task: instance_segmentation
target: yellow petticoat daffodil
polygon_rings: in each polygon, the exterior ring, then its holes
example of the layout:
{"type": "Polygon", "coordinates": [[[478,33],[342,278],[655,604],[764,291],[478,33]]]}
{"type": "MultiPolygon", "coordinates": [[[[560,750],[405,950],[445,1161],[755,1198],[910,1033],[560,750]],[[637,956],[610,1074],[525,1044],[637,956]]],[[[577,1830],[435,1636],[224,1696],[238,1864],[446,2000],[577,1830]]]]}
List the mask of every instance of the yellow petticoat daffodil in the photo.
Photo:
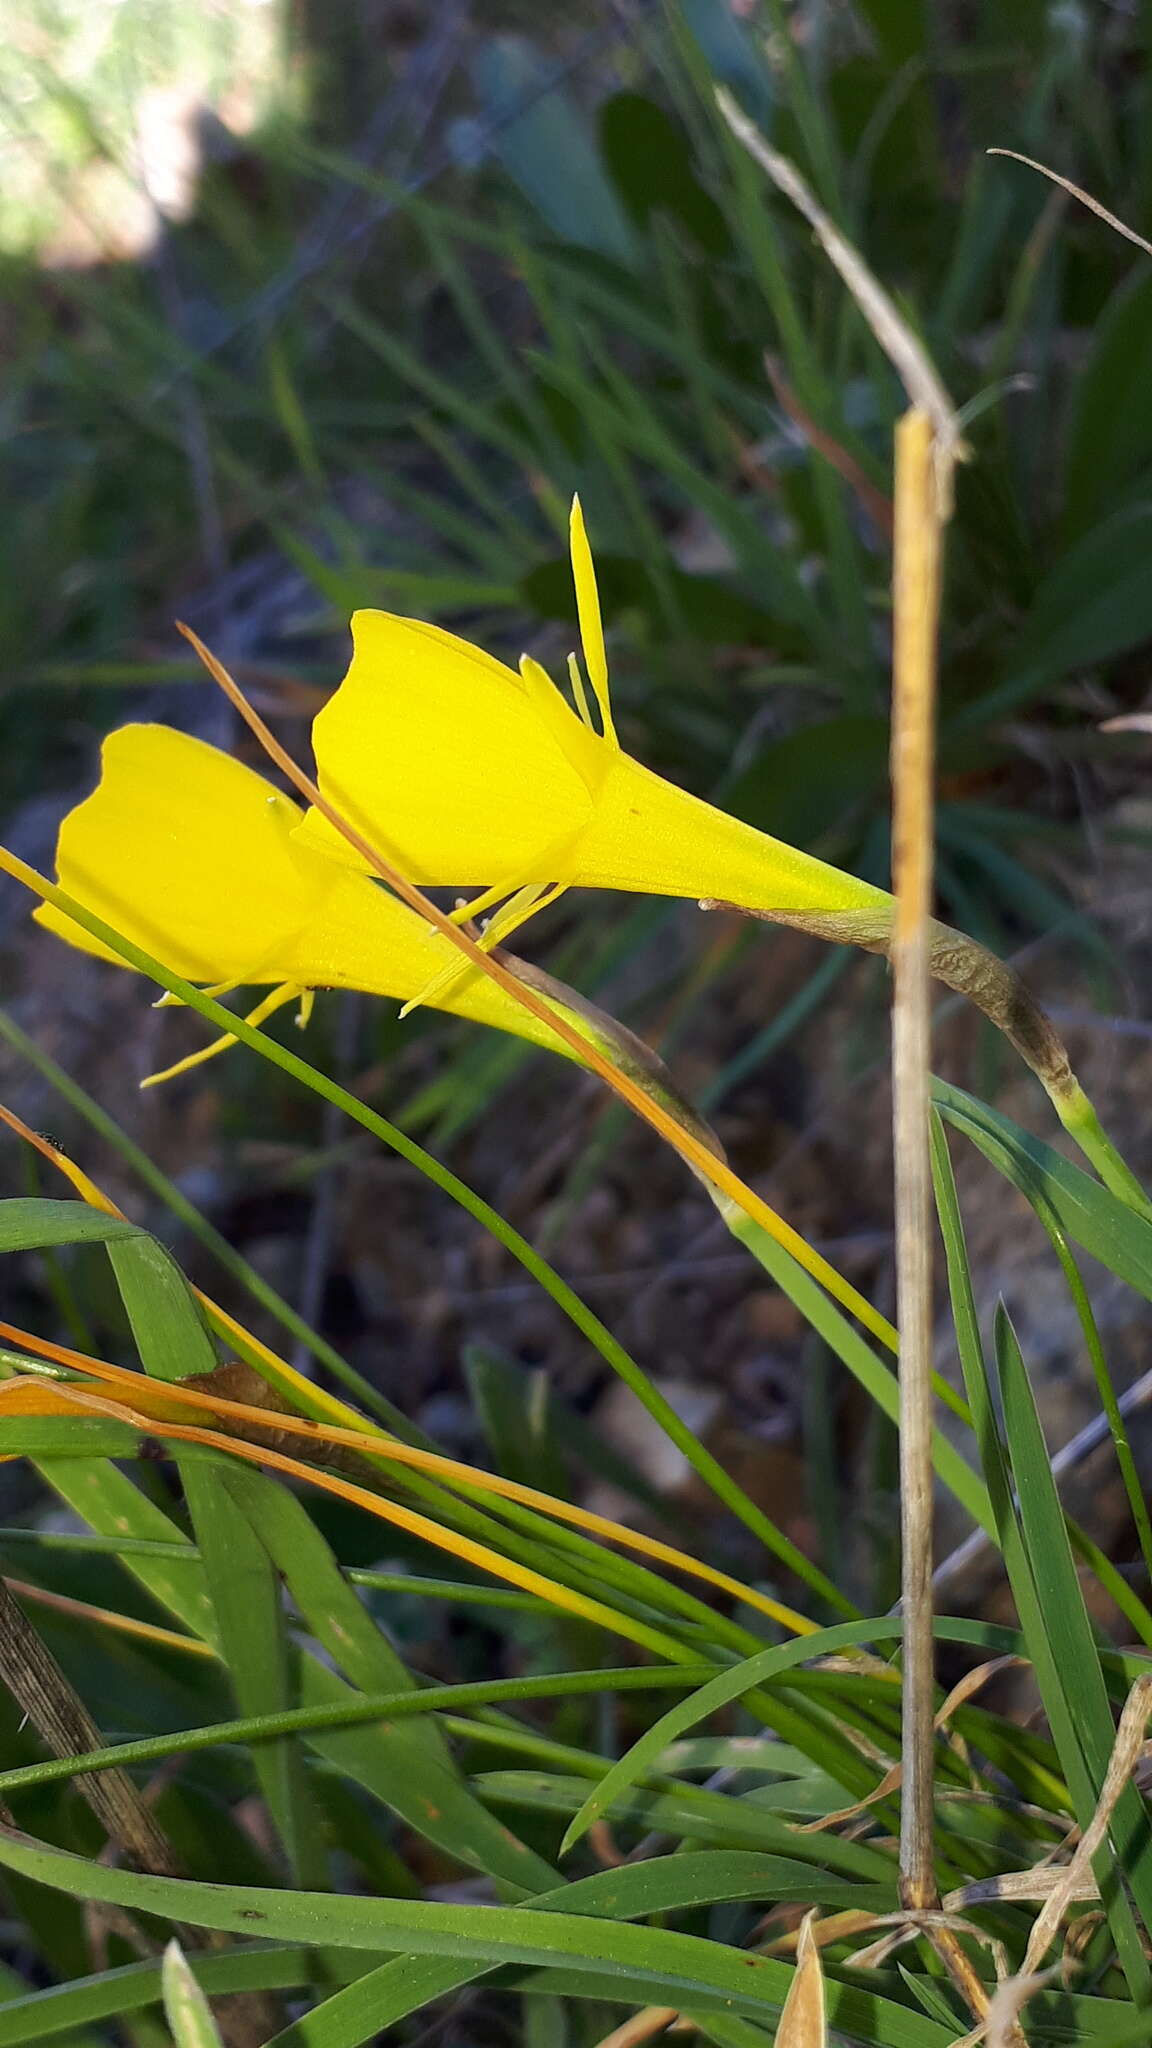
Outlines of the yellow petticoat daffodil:
{"type": "MultiPolygon", "coordinates": [[[[585,664],[600,716],[596,730],[580,671],[573,660],[574,711],[538,663],[524,656],[518,672],[438,627],[376,611],[361,611],[352,618],[353,659],[344,681],[314,721],[313,740],[321,791],[420,885],[489,886],[492,895],[559,884],[721,900],[764,913],[858,911],[875,922],[891,913],[889,895],[737,820],[656,775],[621,749],[611,717],[606,652],[592,561],[578,501],[572,507],[571,543],[585,664]]],[[[346,861],[356,857],[323,816],[311,811],[300,836],[346,861]]]]}
{"type": "MultiPolygon", "coordinates": [[[[688,897],[795,926],[829,940],[887,953],[895,910],[892,895],[735,819],[650,771],[620,748],[612,719],[605,643],[592,558],[578,499],[571,516],[571,554],[586,675],[599,712],[594,720],[584,677],[574,655],[569,664],[575,710],[536,661],[524,656],[518,672],[437,626],[371,610],[354,615],[352,665],[313,724],[319,791],[377,850],[419,884],[484,889],[468,909],[475,915],[506,898],[485,935],[494,943],[564,887],[581,886],[688,897]]],[[[931,969],[938,979],[974,1000],[1009,1038],[1044,1084],[1062,1120],[1109,1183],[1129,1201],[1146,1201],[1108,1143],[1072,1072],[1061,1040],[1013,971],[967,936],[934,921],[930,929],[931,969]]],[[[307,811],[298,840],[355,867],[360,857],[317,809],[307,811]]],[[[442,979],[423,992],[423,1000],[445,1000],[442,979]]]]}
{"type": "MultiPolygon", "coordinates": [[[[572,1055],[562,1040],[483,974],[446,976],[460,964],[452,943],[367,876],[330,860],[297,835],[302,810],[260,775],[212,746],[166,726],[139,724],[117,730],[104,742],[100,784],[61,825],[57,854],[58,882],[71,896],[186,979],[221,992],[234,987],[272,987],[251,1022],[319,987],[352,988],[409,1001],[440,979],[438,1006],[572,1055]]],[[[60,911],[45,903],[33,913],[40,923],[78,948],[124,964],[111,950],[60,911]]]]}

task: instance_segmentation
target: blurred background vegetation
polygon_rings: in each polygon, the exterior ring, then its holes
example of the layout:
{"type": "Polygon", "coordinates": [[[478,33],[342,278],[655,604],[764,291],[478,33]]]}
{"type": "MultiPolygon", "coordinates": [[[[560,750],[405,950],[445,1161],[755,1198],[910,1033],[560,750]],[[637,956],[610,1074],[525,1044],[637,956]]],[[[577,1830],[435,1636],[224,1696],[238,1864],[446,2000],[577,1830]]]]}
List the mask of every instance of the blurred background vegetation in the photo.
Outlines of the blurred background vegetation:
{"type": "MultiPolygon", "coordinates": [[[[718,80],[773,134],[918,325],[966,419],[971,450],[952,531],[944,645],[939,867],[942,912],[1004,950],[1036,958],[1073,1021],[1095,999],[1111,1014],[1110,1066],[1141,1048],[1134,924],[1109,928],[1120,863],[1147,847],[1142,742],[1101,735],[1102,720],[1143,704],[1152,616],[1152,285],[1146,259],[1024,167],[984,154],[1000,143],[1053,163],[1139,228],[1152,217],[1149,11],[1132,0],[855,0],[586,0],[563,9],[479,0],[18,1],[0,55],[0,448],[7,539],[0,555],[0,811],[10,840],[46,866],[60,814],[92,781],[99,735],[130,716],[165,719],[230,745],[240,740],[172,628],[181,615],[205,635],[296,749],[345,662],[349,610],[368,603],[438,619],[497,651],[560,664],[576,630],[563,533],[570,493],[581,491],[600,565],[624,743],[643,759],[771,832],[885,878],[890,434],[902,400],[891,371],[806,230],[732,139],[714,107],[718,80]]],[[[415,1186],[240,1054],[139,1104],[135,1080],[194,1043],[189,1019],[153,1016],[123,978],[25,934],[26,904],[0,896],[9,980],[21,1023],[111,1106],[227,1234],[365,1367],[472,1447],[493,1417],[459,1402],[461,1346],[489,1340],[586,1406],[600,1384],[571,1340],[415,1186]]],[[[691,1189],[597,1096],[522,1048],[429,1016],[322,996],[309,1050],[466,1170],[589,1281],[634,1344],[682,1388],[724,1379],[727,1426],[799,1433],[834,1493],[798,1481],[796,1509],[834,1542],[835,1449],[793,1386],[799,1327],[717,1240],[691,1189]]],[[[567,899],[541,928],[550,965],[623,1015],[671,1057],[741,1164],[871,1286],[888,1271],[883,1089],[885,982],[882,966],[658,903],[567,899]]],[[[63,1324],[98,1339],[113,1311],[80,1254],[32,1286],[63,1324]]],[[[82,1124],[18,1063],[23,1099],[72,1143],[82,1124]]],[[[986,1088],[1002,1079],[986,1037],[969,1029],[954,1056],[986,1088]]],[[[137,1214],[166,1229],[129,1172],[84,1136],[137,1214]]]]}

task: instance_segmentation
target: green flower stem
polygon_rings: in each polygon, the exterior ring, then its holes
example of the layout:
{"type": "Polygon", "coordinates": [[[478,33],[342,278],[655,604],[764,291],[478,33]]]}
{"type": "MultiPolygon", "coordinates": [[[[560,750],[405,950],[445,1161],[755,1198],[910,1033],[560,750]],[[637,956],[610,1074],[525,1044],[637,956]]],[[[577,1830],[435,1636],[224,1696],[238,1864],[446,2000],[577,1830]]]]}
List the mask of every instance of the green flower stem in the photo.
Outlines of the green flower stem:
{"type": "Polygon", "coordinates": [[[1103,1129],[1092,1103],[1073,1076],[1070,1088],[1062,1095],[1053,1094],[1052,1099],[1062,1125],[1097,1172],[1106,1187],[1129,1207],[1152,1220],[1152,1202],[1103,1129]]]}

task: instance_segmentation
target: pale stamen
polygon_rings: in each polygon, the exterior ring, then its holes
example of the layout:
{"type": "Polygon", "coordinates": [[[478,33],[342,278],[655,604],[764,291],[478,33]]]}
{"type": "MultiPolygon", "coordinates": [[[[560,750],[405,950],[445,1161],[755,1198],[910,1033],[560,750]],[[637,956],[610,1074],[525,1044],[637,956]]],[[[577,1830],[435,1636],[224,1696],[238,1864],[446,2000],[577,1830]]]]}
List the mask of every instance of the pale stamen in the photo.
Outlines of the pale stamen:
{"type": "MultiPolygon", "coordinates": [[[[146,1077],[139,1085],[143,1089],[164,1083],[205,1063],[238,1042],[233,1034],[224,1035],[169,1067],[146,1077]]],[[[312,992],[302,990],[298,984],[286,984],[269,992],[242,1020],[250,1026],[258,1026],[281,1007],[300,998],[308,1000],[312,992]]]]}
{"type": "MultiPolygon", "coordinates": [[[[528,885],[516,892],[490,920],[477,942],[485,952],[490,952],[538,912],[549,905],[565,892],[566,883],[528,885]]],[[[437,974],[419,994],[406,1002],[399,1013],[402,1019],[414,1010],[437,999],[477,970],[467,962],[453,961],[437,974]]],[[[453,915],[457,922],[470,915],[498,892],[489,891],[487,898],[476,899],[475,903],[458,907],[453,915]]]]}

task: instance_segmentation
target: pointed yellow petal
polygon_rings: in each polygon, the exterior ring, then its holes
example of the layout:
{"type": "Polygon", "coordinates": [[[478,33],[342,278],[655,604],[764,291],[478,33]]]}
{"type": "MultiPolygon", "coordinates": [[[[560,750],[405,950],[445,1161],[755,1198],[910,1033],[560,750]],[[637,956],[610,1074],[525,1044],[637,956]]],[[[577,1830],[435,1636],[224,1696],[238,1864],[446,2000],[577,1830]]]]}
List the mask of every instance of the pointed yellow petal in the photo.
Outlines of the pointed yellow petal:
{"type": "Polygon", "coordinates": [[[571,688],[582,723],[591,730],[594,728],[583,675],[577,654],[570,652],[567,661],[571,688]]]}
{"type": "Polygon", "coordinates": [[[506,886],[501,882],[485,890],[478,896],[459,900],[449,915],[453,923],[459,926],[472,922],[496,905],[507,892],[506,886]]]}
{"type": "Polygon", "coordinates": [[[872,912],[886,918],[893,905],[889,894],[745,824],[664,780],[625,754],[619,752],[578,851],[578,872],[569,877],[574,884],[721,901],[758,912],[872,912]]]}
{"type": "Polygon", "coordinates": [[[486,952],[502,944],[532,917],[555,901],[565,890],[568,884],[561,882],[547,886],[533,885],[516,893],[491,919],[485,929],[481,943],[486,952]]]}
{"type": "MultiPolygon", "coordinates": [[[[544,856],[557,842],[577,835],[592,808],[589,789],[556,736],[556,719],[545,714],[515,672],[441,629],[381,612],[361,611],[352,621],[354,656],[345,679],[313,724],[313,741],[322,793],[416,883],[468,887],[508,873],[518,883],[551,880],[544,856]]],[[[310,813],[302,838],[353,864],[357,858],[325,819],[310,813]]],[[[579,722],[553,690],[559,709],[579,731],[579,722]]]]}
{"type": "Polygon", "coordinates": [[[205,1046],[200,1048],[164,1069],[158,1070],[143,1077],[139,1083],[141,1091],[162,1085],[195,1069],[236,1045],[237,1039],[232,1034],[222,1034],[205,1046]]]}
{"type": "Polygon", "coordinates": [[[426,1007],[446,1007],[444,999],[451,990],[458,1001],[464,992],[465,985],[480,976],[480,970],[463,955],[458,955],[454,961],[445,962],[430,982],[403,1004],[400,1010],[400,1019],[405,1020],[418,1009],[426,1007]]]}
{"type": "Polygon", "coordinates": [[[616,738],[610,703],[608,667],[601,612],[592,553],[588,540],[580,501],[577,495],[573,500],[570,521],[570,551],[584,656],[590,680],[599,704],[605,738],[614,745],[616,738]]]}
{"type": "MultiPolygon", "coordinates": [[[[216,1001],[233,991],[241,985],[239,981],[233,978],[205,987],[202,992],[216,1001]]],[[[186,1007],[185,999],[168,990],[164,990],[151,1005],[156,1010],[173,1007],[186,1007]]],[[[119,959],[119,956],[108,956],[119,959]]]]}

